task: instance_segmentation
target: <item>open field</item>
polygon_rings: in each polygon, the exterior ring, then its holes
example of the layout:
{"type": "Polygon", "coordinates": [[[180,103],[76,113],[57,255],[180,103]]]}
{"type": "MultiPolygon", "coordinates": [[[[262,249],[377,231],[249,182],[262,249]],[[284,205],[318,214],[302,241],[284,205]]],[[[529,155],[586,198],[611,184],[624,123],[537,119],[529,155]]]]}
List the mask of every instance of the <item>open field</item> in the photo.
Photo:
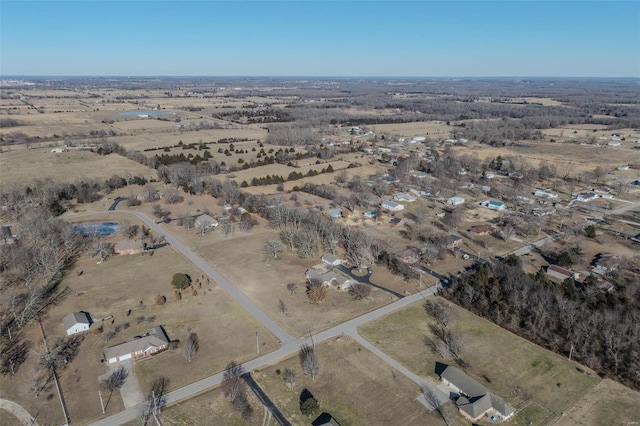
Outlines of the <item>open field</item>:
{"type": "Polygon", "coordinates": [[[116,174],[122,176],[128,174],[133,176],[140,175],[148,179],[157,177],[155,171],[143,166],[136,162],[116,154],[103,156],[87,151],[71,151],[60,153],[52,153],[50,147],[24,150],[14,150],[0,154],[0,181],[3,187],[8,187],[13,184],[29,184],[36,179],[53,179],[59,181],[73,182],[84,177],[88,177],[106,180],[116,174]]]}
{"type": "Polygon", "coordinates": [[[309,424],[311,419],[307,419],[299,412],[299,399],[301,391],[306,388],[312,393],[319,402],[321,410],[330,413],[342,424],[348,425],[409,424],[440,424],[440,420],[435,413],[431,413],[416,400],[421,392],[417,385],[392,369],[377,357],[349,338],[343,337],[317,345],[316,349],[321,365],[321,372],[313,381],[302,373],[299,357],[295,356],[261,371],[255,378],[291,423],[299,426],[309,424]],[[288,367],[296,373],[298,380],[293,390],[289,390],[278,371],[282,372],[288,367]]]}
{"type": "MultiPolygon", "coordinates": [[[[597,374],[587,368],[531,343],[440,298],[439,302],[448,304],[455,311],[455,322],[450,328],[459,334],[463,342],[463,358],[467,364],[464,369],[474,378],[518,409],[533,401],[548,412],[530,408],[515,416],[516,424],[526,424],[535,417],[558,417],[568,410],[600,381],[597,374]]],[[[433,321],[424,311],[420,302],[410,307],[368,324],[359,329],[360,334],[415,373],[425,377],[437,378],[434,372],[435,362],[453,363],[454,361],[440,358],[423,343],[424,336],[432,336],[428,326],[433,321]]]]}
{"type": "Polygon", "coordinates": [[[580,400],[556,422],[557,426],[572,426],[576,425],[587,426],[595,426],[604,424],[621,425],[632,425],[640,423],[640,408],[638,404],[640,400],[640,394],[612,380],[604,379],[580,400]]]}
{"type": "MultiPolygon", "coordinates": [[[[102,318],[113,316],[112,320],[103,322],[103,334],[87,336],[77,357],[61,374],[61,383],[71,418],[82,423],[101,415],[98,397],[98,377],[107,370],[100,362],[104,348],[130,339],[134,336],[144,334],[149,327],[163,324],[170,338],[185,341],[190,332],[197,332],[200,342],[200,351],[190,364],[182,357],[181,349],[166,352],[137,363],[137,376],[143,390],[147,390],[150,381],[160,374],[169,379],[171,389],[180,387],[221,370],[232,359],[242,362],[255,356],[256,348],[255,332],[259,332],[262,354],[277,348],[277,342],[270,334],[233,300],[215,286],[214,282],[203,285],[196,296],[183,291],[183,299],[178,302],[174,300],[170,280],[175,272],[189,273],[194,279],[200,277],[199,271],[169,247],[156,250],[155,255],[114,256],[98,266],[95,259],[81,258],[63,281],[62,286],[70,286],[71,294],[49,312],[44,325],[49,342],[65,334],[60,320],[69,312],[83,310],[89,312],[96,323],[91,329],[100,328],[102,318]],[[106,343],[101,337],[116,327],[125,328],[106,343]],[[154,300],[157,293],[167,296],[167,304],[158,307],[154,300]]],[[[37,421],[45,423],[62,423],[55,417],[60,412],[57,396],[52,400],[50,409],[42,411],[43,399],[48,398],[46,394],[35,400],[29,392],[31,373],[39,355],[34,353],[10,380],[3,380],[2,395],[14,400],[33,413],[42,412],[37,421]]],[[[124,407],[115,393],[106,415],[115,413],[124,407]]],[[[35,343],[39,342],[35,326],[32,339],[35,343]]]]}

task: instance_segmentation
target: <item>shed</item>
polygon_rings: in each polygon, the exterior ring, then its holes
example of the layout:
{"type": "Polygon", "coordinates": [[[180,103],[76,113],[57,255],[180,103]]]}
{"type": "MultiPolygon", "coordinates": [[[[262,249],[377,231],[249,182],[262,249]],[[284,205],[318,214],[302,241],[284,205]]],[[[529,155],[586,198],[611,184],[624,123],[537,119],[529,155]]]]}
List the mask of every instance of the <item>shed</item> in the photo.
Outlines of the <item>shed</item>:
{"type": "Polygon", "coordinates": [[[453,197],[452,197],[447,200],[447,204],[452,205],[460,205],[465,203],[465,199],[462,197],[455,196],[453,197]]]}
{"type": "Polygon", "coordinates": [[[81,311],[79,312],[73,312],[65,316],[62,321],[66,331],[67,335],[69,336],[86,331],[88,331],[90,327],[93,322],[90,315],[86,312],[81,311]]]}

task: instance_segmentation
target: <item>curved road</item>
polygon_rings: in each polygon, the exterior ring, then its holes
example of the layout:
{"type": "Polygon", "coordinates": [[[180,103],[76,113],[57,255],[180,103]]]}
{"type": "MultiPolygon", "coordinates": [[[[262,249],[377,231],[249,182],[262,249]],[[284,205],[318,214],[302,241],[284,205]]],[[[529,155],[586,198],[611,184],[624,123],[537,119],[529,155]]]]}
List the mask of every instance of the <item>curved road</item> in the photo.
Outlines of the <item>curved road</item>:
{"type": "MultiPolygon", "coordinates": [[[[18,419],[23,425],[30,426],[37,426],[36,420],[20,405],[12,401],[0,398],[0,410],[6,411],[10,413],[18,419]]],[[[0,418],[1,421],[1,415],[0,418]]]]}

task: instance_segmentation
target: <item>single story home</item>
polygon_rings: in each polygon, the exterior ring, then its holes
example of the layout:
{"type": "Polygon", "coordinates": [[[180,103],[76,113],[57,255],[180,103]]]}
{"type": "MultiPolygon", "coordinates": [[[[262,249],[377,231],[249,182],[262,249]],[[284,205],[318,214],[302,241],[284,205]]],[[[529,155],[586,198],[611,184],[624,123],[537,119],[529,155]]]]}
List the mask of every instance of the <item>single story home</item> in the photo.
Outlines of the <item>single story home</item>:
{"type": "Polygon", "coordinates": [[[592,192],[580,192],[582,193],[574,194],[572,197],[574,200],[582,202],[586,202],[591,201],[599,197],[598,196],[598,195],[592,192]]]}
{"type": "Polygon", "coordinates": [[[390,211],[400,211],[404,209],[404,205],[395,202],[390,200],[386,200],[381,203],[381,208],[390,211]]]}
{"type": "Polygon", "coordinates": [[[343,260],[340,259],[333,255],[329,254],[326,254],[321,257],[322,262],[330,266],[337,266],[342,264],[343,260]]]}
{"type": "Polygon", "coordinates": [[[326,413],[323,413],[317,418],[312,422],[312,426],[340,426],[340,425],[330,414],[325,412],[326,413]]]}
{"type": "Polygon", "coordinates": [[[335,219],[343,217],[343,210],[339,208],[333,208],[335,209],[330,209],[326,211],[326,213],[330,218],[335,219]]]}
{"type": "Polygon", "coordinates": [[[462,238],[459,236],[455,235],[451,235],[447,236],[445,240],[445,245],[447,249],[453,250],[455,249],[462,244],[462,238]]]}
{"type": "Polygon", "coordinates": [[[482,206],[492,210],[501,211],[506,210],[506,205],[503,203],[498,201],[492,200],[488,200],[481,203],[482,206]]]}
{"type": "Polygon", "coordinates": [[[141,254],[144,250],[144,244],[140,241],[128,239],[123,239],[118,242],[114,247],[114,252],[117,254],[126,255],[141,254]]]}
{"type": "Polygon", "coordinates": [[[472,226],[469,231],[479,236],[488,235],[492,234],[496,232],[497,232],[497,228],[496,228],[491,225],[487,224],[482,224],[484,225],[472,226]]]}
{"type": "Polygon", "coordinates": [[[447,204],[452,205],[460,205],[465,203],[465,199],[462,197],[455,196],[453,197],[452,197],[447,200],[447,204]]]}
{"type": "Polygon", "coordinates": [[[104,359],[107,364],[111,364],[130,359],[136,360],[148,357],[167,349],[168,349],[170,340],[162,326],[158,326],[151,328],[143,337],[137,337],[130,341],[106,348],[104,352],[104,359]]]}
{"type": "Polygon", "coordinates": [[[88,331],[90,327],[93,322],[90,316],[87,312],[79,311],[81,312],[73,312],[65,316],[62,321],[66,331],[68,337],[69,336],[86,331],[88,331]]]}
{"type": "Polygon", "coordinates": [[[414,196],[404,193],[397,193],[393,195],[393,199],[397,201],[406,202],[415,202],[417,198],[414,196]]]}
{"type": "Polygon", "coordinates": [[[486,172],[484,175],[485,178],[488,179],[492,179],[496,177],[495,173],[491,172],[486,172]]]}
{"type": "Polygon", "coordinates": [[[428,173],[420,171],[417,171],[412,174],[413,177],[419,179],[423,179],[429,176],[428,173]]]}
{"type": "Polygon", "coordinates": [[[476,422],[484,416],[495,418],[500,421],[504,421],[512,417],[515,412],[514,408],[508,404],[501,398],[491,392],[479,383],[455,367],[447,366],[440,374],[443,383],[451,389],[450,394],[454,394],[455,403],[461,414],[472,422],[476,422]]]}
{"type": "Polygon", "coordinates": [[[368,210],[362,213],[365,218],[371,219],[375,219],[376,217],[376,212],[373,210],[368,210]]]}
{"type": "Polygon", "coordinates": [[[352,286],[353,280],[347,278],[337,273],[331,271],[327,272],[323,272],[317,269],[309,269],[305,272],[305,276],[310,283],[312,280],[320,282],[324,286],[328,286],[336,289],[337,290],[347,290],[352,286]]]}
{"type": "Polygon", "coordinates": [[[218,226],[219,225],[218,221],[211,216],[206,214],[201,214],[203,215],[198,216],[195,221],[195,226],[199,228],[204,227],[205,229],[214,228],[218,226]]]}
{"type": "Polygon", "coordinates": [[[547,191],[543,189],[538,189],[532,194],[535,196],[540,198],[544,198],[553,199],[558,198],[558,195],[547,191]]]}
{"type": "Polygon", "coordinates": [[[421,253],[419,249],[415,247],[409,247],[406,249],[396,253],[396,257],[397,257],[405,263],[410,264],[417,263],[420,259],[421,253]]]}
{"type": "Polygon", "coordinates": [[[403,225],[406,222],[401,218],[392,218],[389,223],[391,227],[395,227],[403,225]]]}
{"type": "Polygon", "coordinates": [[[579,273],[561,267],[557,265],[550,265],[547,270],[547,275],[554,278],[564,281],[565,279],[570,278],[575,280],[579,278],[579,273]]]}

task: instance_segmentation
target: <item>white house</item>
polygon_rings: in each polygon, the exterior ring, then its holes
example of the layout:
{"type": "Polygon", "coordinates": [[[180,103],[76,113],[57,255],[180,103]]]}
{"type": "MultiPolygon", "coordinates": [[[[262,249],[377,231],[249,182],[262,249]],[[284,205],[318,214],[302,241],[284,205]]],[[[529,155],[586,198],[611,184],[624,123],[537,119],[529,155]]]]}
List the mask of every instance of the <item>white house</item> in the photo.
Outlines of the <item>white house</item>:
{"type": "Polygon", "coordinates": [[[447,200],[447,204],[452,205],[460,205],[465,203],[465,199],[462,197],[455,196],[453,197],[452,197],[447,200]]]}
{"type": "Polygon", "coordinates": [[[72,312],[63,318],[63,323],[65,327],[66,332],[68,336],[86,331],[88,331],[93,321],[88,313],[84,312],[72,312]]]}
{"type": "Polygon", "coordinates": [[[405,193],[397,193],[393,195],[393,199],[397,201],[406,202],[415,202],[417,198],[413,196],[405,193]]]}
{"type": "Polygon", "coordinates": [[[506,209],[506,205],[504,203],[497,201],[492,200],[488,200],[481,203],[482,206],[492,210],[501,211],[505,210],[506,209]]]}
{"type": "Polygon", "coordinates": [[[198,216],[195,221],[195,226],[199,228],[203,227],[206,228],[214,228],[218,226],[219,225],[218,221],[209,215],[205,214],[201,214],[203,215],[198,216]]]}
{"type": "Polygon", "coordinates": [[[132,340],[104,349],[104,359],[108,365],[110,364],[131,359],[135,360],[148,357],[164,350],[168,349],[170,340],[166,332],[162,326],[157,326],[150,329],[145,336],[136,338],[132,340]]]}
{"type": "Polygon", "coordinates": [[[598,195],[592,192],[582,192],[572,196],[573,199],[577,201],[583,202],[587,202],[595,199],[598,198],[598,195]]]}
{"type": "Polygon", "coordinates": [[[558,195],[547,191],[543,189],[538,189],[534,192],[534,196],[538,197],[543,198],[553,199],[558,198],[558,195]]]}
{"type": "Polygon", "coordinates": [[[330,218],[335,219],[343,217],[343,210],[339,208],[333,208],[335,209],[330,209],[326,211],[326,213],[330,218]]]}
{"type": "Polygon", "coordinates": [[[618,147],[622,144],[619,142],[610,142],[606,145],[613,147],[618,147]]]}
{"type": "Polygon", "coordinates": [[[381,207],[383,209],[390,211],[400,211],[404,209],[404,205],[395,202],[390,200],[386,200],[382,202],[381,207]]]}
{"type": "Polygon", "coordinates": [[[491,179],[495,178],[495,173],[491,172],[486,172],[484,176],[487,179],[491,179]]]}

